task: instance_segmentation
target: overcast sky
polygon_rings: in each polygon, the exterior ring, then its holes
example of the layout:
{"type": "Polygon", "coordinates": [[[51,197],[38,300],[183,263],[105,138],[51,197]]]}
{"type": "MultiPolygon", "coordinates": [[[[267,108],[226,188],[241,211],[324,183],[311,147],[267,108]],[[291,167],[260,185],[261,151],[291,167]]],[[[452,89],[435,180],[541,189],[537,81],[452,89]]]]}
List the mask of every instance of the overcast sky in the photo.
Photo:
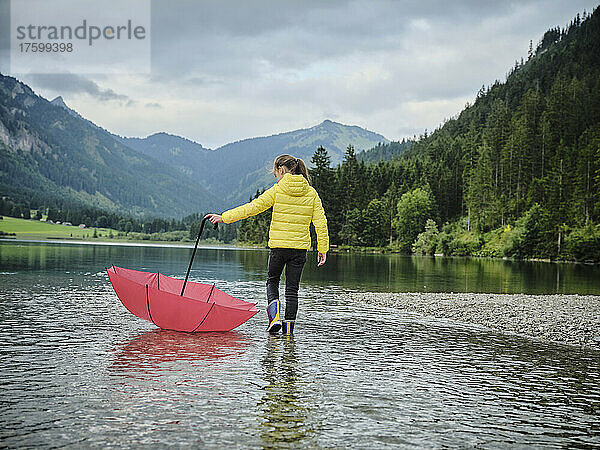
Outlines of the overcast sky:
{"type": "Polygon", "coordinates": [[[395,140],[433,129],[473,100],[480,87],[503,79],[516,59],[526,58],[530,39],[536,46],[546,29],[558,26],[564,27],[579,12],[592,11],[599,1],[574,0],[518,1],[455,0],[451,1],[304,0],[300,1],[156,1],[152,2],[152,72],[148,75],[37,75],[17,76],[49,100],[61,94],[66,103],[100,126],[125,136],[143,136],[161,131],[184,136],[212,148],[237,140],[313,126],[325,119],[363,127],[395,140]]]}

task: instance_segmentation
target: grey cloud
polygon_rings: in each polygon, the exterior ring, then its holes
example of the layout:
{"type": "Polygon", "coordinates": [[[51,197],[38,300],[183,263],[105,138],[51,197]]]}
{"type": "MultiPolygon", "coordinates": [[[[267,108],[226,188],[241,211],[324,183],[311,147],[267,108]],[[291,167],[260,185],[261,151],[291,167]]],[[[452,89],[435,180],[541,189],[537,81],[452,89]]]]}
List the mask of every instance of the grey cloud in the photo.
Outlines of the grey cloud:
{"type": "Polygon", "coordinates": [[[162,105],[160,103],[154,102],[150,102],[145,104],[145,106],[148,108],[162,108],[162,105]]]}
{"type": "Polygon", "coordinates": [[[78,74],[33,74],[22,77],[27,80],[31,80],[37,86],[43,88],[52,90],[62,94],[87,94],[102,102],[113,101],[118,101],[128,106],[133,106],[136,102],[127,95],[120,94],[109,88],[102,88],[96,82],[78,74]]]}
{"type": "Polygon", "coordinates": [[[171,71],[184,67],[209,72],[214,70],[223,73],[248,75],[254,68],[254,61],[262,59],[270,62],[277,67],[299,68],[323,59],[339,57],[356,52],[366,52],[398,48],[402,38],[411,34],[410,25],[412,20],[426,18],[436,26],[451,23],[471,23],[484,17],[504,14],[520,3],[508,1],[498,2],[482,1],[456,2],[390,1],[285,1],[281,2],[265,1],[212,2],[178,3],[176,9],[172,3],[153,2],[153,69],[171,71]]]}
{"type": "Polygon", "coordinates": [[[502,2],[498,5],[487,2],[452,2],[450,7],[440,3],[431,10],[431,2],[369,2],[362,15],[355,3],[347,3],[355,9],[352,15],[354,22],[359,17],[370,26],[345,34],[342,27],[323,36],[311,31],[309,23],[303,31],[293,27],[269,44],[260,36],[242,43],[246,50],[231,55],[226,48],[217,60],[226,60],[225,53],[239,63],[245,62],[250,70],[239,70],[240,76],[232,74],[232,84],[246,80],[269,81],[253,91],[263,96],[273,92],[274,96],[288,100],[310,98],[312,93],[323,92],[318,98],[336,97],[342,101],[350,97],[360,97],[364,107],[364,100],[381,98],[380,107],[390,102],[421,99],[453,98],[475,92],[483,84],[489,84],[502,79],[516,58],[525,55],[529,39],[538,40],[544,31],[556,23],[547,16],[570,18],[577,10],[575,5],[567,6],[553,2],[555,9],[565,9],[564,14],[544,11],[545,2],[502,2]],[[285,73],[293,59],[310,72],[310,64],[336,65],[351,58],[357,59],[355,67],[346,67],[347,73],[358,72],[376,62],[390,71],[390,78],[365,83],[357,92],[346,92],[343,83],[323,77],[298,81],[285,73]],[[253,45],[265,60],[261,69],[251,57],[253,45]],[[291,47],[295,38],[303,43],[301,50],[286,52],[281,48],[291,47]],[[283,75],[272,80],[270,73],[283,75]],[[400,18],[399,11],[405,11],[400,18]]]}
{"type": "Polygon", "coordinates": [[[591,0],[580,0],[566,3],[558,0],[504,1],[500,2],[475,0],[455,2],[377,0],[368,2],[356,0],[312,1],[240,1],[152,3],[153,66],[152,81],[176,79],[178,84],[189,84],[200,89],[210,89],[215,96],[258,95],[301,102],[320,91],[343,106],[349,98],[382,99],[384,103],[413,99],[453,97],[475,91],[481,86],[502,78],[515,58],[525,54],[529,39],[537,40],[546,29],[556,25],[554,17],[565,17],[565,22],[591,0]],[[339,72],[339,63],[352,58],[360,62],[354,67],[345,67],[348,73],[368,67],[374,56],[386,61],[393,75],[387,80],[365,85],[363,91],[372,91],[369,95],[345,91],[342,83],[329,81],[326,76],[314,76],[313,70],[339,72]],[[442,68],[417,61],[420,52],[425,56],[435,51],[457,52],[455,59],[442,68]],[[403,60],[404,68],[396,63],[403,60]]]}

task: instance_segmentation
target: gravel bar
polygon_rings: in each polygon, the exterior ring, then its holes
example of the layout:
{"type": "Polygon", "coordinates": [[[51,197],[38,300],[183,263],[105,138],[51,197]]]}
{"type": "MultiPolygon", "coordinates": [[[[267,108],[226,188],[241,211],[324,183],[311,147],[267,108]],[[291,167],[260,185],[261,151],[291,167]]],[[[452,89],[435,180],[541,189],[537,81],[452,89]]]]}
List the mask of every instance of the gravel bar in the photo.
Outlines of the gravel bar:
{"type": "Polygon", "coordinates": [[[563,295],[559,294],[546,295],[456,293],[356,293],[352,296],[357,300],[385,307],[390,307],[430,317],[447,319],[462,323],[475,324],[504,332],[513,333],[550,341],[592,349],[600,350],[600,296],[563,295]]]}

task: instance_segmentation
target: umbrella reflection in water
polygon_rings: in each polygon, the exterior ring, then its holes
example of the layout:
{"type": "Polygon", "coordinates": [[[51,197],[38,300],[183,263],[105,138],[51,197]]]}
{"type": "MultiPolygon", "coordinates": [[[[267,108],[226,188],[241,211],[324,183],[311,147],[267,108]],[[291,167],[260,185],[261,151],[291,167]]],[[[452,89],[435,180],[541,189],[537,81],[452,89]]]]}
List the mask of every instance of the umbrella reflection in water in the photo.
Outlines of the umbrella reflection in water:
{"type": "Polygon", "coordinates": [[[189,363],[196,364],[217,363],[225,358],[241,356],[250,342],[243,334],[234,331],[230,332],[215,332],[191,334],[159,329],[155,329],[140,335],[123,345],[110,367],[110,371],[121,376],[135,377],[141,374],[148,374],[159,376],[164,372],[176,370],[179,365],[185,366],[189,371],[189,363]]]}

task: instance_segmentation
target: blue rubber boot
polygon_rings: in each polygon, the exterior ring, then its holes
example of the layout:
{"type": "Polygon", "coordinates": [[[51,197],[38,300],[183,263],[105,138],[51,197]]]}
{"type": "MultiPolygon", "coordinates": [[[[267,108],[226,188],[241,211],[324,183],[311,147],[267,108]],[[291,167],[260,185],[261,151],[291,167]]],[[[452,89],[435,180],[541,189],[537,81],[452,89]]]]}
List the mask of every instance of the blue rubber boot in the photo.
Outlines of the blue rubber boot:
{"type": "Polygon", "coordinates": [[[285,335],[291,335],[293,334],[294,324],[295,321],[291,320],[284,320],[282,326],[282,334],[285,335]]]}
{"type": "Polygon", "coordinates": [[[269,323],[267,330],[270,333],[277,333],[281,328],[282,324],[280,314],[280,304],[279,300],[274,300],[267,306],[267,311],[269,323]]]}

